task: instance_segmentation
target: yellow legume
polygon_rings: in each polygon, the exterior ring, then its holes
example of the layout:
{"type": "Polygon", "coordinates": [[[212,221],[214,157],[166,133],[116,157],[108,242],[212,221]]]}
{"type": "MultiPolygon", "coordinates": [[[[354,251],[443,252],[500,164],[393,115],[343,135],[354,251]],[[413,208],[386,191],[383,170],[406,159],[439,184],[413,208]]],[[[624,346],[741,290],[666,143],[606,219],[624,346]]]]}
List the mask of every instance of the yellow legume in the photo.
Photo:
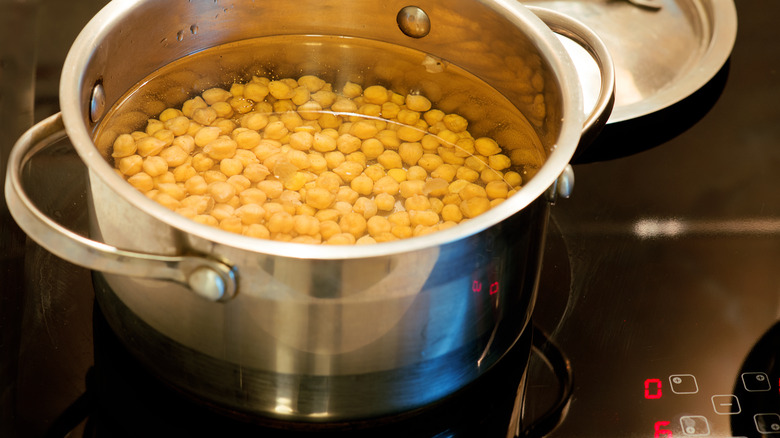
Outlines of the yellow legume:
{"type": "MultiPolygon", "coordinates": [[[[511,167],[520,165],[528,178],[541,166],[542,153],[514,145],[506,153],[493,138],[472,136],[465,116],[434,109],[431,100],[420,94],[402,95],[379,85],[365,86],[347,81],[338,94],[332,85],[311,74],[297,78],[272,79],[255,76],[247,83],[233,83],[228,90],[216,86],[184,102],[181,108],[160,108],[159,117],[148,119],[144,129],[118,135],[109,150],[119,173],[151,199],[197,222],[252,237],[308,244],[370,244],[424,235],[448,228],[480,214],[514,194],[525,182],[520,172],[511,167]]],[[[475,112],[463,112],[473,120],[481,120],[475,112]]]]}

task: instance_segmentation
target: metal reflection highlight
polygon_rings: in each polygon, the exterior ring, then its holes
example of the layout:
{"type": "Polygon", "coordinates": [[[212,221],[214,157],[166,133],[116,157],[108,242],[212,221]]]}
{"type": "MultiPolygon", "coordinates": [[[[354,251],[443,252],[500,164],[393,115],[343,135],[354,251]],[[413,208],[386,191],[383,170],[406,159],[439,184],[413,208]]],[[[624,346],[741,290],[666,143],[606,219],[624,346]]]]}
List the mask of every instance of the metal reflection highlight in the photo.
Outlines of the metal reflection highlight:
{"type": "Polygon", "coordinates": [[[711,220],[707,221],[673,218],[644,218],[636,221],[632,227],[632,233],[641,239],[663,238],[702,235],[717,235],[724,236],[771,235],[780,234],[780,219],[761,218],[726,220],[711,220]]]}
{"type": "Polygon", "coordinates": [[[673,219],[642,219],[636,222],[633,227],[634,234],[641,238],[675,237],[686,231],[686,224],[679,220],[671,218],[673,219]]]}

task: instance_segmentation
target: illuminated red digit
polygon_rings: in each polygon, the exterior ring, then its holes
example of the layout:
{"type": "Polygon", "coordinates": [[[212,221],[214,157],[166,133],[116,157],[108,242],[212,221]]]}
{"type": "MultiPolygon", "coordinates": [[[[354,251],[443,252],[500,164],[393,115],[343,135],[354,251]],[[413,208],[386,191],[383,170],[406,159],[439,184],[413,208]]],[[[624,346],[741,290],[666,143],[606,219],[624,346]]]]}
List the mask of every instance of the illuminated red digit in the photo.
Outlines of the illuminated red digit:
{"type": "Polygon", "coordinates": [[[482,283],[478,281],[473,281],[472,286],[472,290],[475,294],[476,293],[480,292],[482,287],[482,283]]]}
{"type": "Polygon", "coordinates": [[[671,424],[667,421],[659,421],[654,424],[654,438],[673,438],[672,431],[668,429],[663,429],[662,427],[671,424]]]}
{"type": "Polygon", "coordinates": [[[644,397],[647,399],[660,399],[662,395],[662,383],[660,379],[655,379],[645,379],[644,386],[644,397]]]}
{"type": "Polygon", "coordinates": [[[499,292],[499,283],[497,282],[495,282],[490,285],[490,290],[489,294],[492,295],[499,292]]]}

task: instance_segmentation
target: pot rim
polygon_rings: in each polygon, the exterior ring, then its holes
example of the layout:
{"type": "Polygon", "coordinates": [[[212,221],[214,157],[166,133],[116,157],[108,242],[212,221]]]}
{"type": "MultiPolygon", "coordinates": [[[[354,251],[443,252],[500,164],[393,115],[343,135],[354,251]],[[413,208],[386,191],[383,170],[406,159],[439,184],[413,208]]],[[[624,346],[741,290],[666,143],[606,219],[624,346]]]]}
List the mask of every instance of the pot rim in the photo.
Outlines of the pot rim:
{"type": "Polygon", "coordinates": [[[532,39],[557,80],[562,93],[561,126],[560,133],[554,144],[549,147],[550,154],[536,175],[515,194],[500,204],[474,218],[448,229],[423,236],[367,245],[320,245],[273,241],[244,236],[192,221],[150,199],[127,183],[99,153],[84,121],[89,119],[89,95],[82,90],[91,90],[93,84],[86,84],[83,73],[106,36],[120,28],[123,17],[139,5],[143,0],[110,1],[87,23],[75,40],[65,59],[60,82],[60,104],[64,126],[75,149],[89,170],[90,178],[96,176],[116,193],[149,215],[176,229],[205,240],[234,248],[271,255],[304,259],[353,259],[385,256],[436,247],[479,233],[521,210],[545,193],[556,181],[573,156],[581,137],[584,118],[582,91],[575,66],[564,47],[550,28],[528,9],[515,0],[483,1],[529,35],[537,37],[532,39]]]}

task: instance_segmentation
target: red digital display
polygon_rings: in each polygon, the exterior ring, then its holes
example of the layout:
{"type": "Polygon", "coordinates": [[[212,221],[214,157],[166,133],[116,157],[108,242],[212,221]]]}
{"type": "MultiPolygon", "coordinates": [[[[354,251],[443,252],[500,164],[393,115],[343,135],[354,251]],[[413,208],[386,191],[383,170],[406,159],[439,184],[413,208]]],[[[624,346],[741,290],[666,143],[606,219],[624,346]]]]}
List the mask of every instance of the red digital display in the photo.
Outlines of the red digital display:
{"type": "Polygon", "coordinates": [[[668,421],[659,421],[654,424],[654,438],[673,438],[672,431],[668,429],[664,429],[663,427],[667,426],[671,423],[668,421]]]}
{"type": "Polygon", "coordinates": [[[660,379],[652,378],[650,379],[646,379],[644,383],[644,397],[647,399],[660,399],[662,395],[662,382],[660,379]]]}
{"type": "MultiPolygon", "coordinates": [[[[482,289],[483,286],[481,282],[475,280],[475,281],[472,282],[472,286],[471,288],[473,293],[479,293],[483,290],[482,289]]],[[[493,295],[499,292],[499,282],[494,282],[490,284],[489,291],[489,295],[493,295]]]]}

